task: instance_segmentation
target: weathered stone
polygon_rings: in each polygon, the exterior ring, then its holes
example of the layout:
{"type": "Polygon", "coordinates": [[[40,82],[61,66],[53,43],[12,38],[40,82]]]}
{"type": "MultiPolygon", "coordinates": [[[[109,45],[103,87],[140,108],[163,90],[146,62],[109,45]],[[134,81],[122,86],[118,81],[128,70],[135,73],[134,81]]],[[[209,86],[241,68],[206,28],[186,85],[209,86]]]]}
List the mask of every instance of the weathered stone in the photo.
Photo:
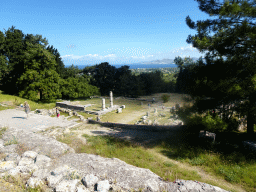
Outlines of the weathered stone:
{"type": "Polygon", "coordinates": [[[105,110],[105,99],[102,99],[102,110],[105,110]]]}
{"type": "Polygon", "coordinates": [[[142,116],[142,120],[146,120],[147,118],[147,116],[142,116]]]}
{"type": "Polygon", "coordinates": [[[152,121],[150,120],[148,120],[147,123],[148,125],[152,125],[152,121]]]}
{"type": "MultiPolygon", "coordinates": [[[[67,154],[64,149],[69,147],[53,139],[45,137],[41,135],[26,131],[23,131],[16,135],[18,142],[26,144],[30,149],[19,156],[15,151],[16,144],[1,147],[1,152],[5,152],[7,156],[0,160],[0,176],[2,177],[8,174],[26,176],[26,186],[34,188],[39,185],[45,185],[54,191],[107,191],[113,189],[117,190],[128,191],[132,188],[137,191],[142,187],[144,192],[149,191],[159,191],[162,189],[168,191],[174,191],[181,187],[187,190],[213,191],[218,189],[218,191],[223,192],[220,188],[192,181],[185,181],[181,180],[176,183],[163,181],[160,177],[152,172],[148,169],[140,168],[128,164],[123,161],[116,158],[104,158],[97,155],[82,153],[77,154],[69,150],[67,154]],[[51,148],[53,151],[51,158],[46,156],[51,148]],[[27,173],[32,172],[32,177],[27,173]],[[47,151],[43,149],[47,147],[47,151]],[[7,150],[4,148],[10,148],[7,150]]],[[[0,139],[0,143],[4,143],[11,138],[13,132],[7,130],[3,135],[3,139],[0,139]]]]}
{"type": "Polygon", "coordinates": [[[215,142],[216,135],[217,134],[213,133],[207,131],[201,130],[199,133],[199,138],[200,138],[214,142],[215,142]]]}
{"type": "Polygon", "coordinates": [[[256,142],[254,142],[249,140],[247,141],[243,141],[242,144],[243,142],[243,146],[246,150],[250,150],[248,151],[256,153],[256,142]]]}
{"type": "Polygon", "coordinates": [[[110,108],[113,108],[113,93],[114,92],[110,91],[110,108]]]}

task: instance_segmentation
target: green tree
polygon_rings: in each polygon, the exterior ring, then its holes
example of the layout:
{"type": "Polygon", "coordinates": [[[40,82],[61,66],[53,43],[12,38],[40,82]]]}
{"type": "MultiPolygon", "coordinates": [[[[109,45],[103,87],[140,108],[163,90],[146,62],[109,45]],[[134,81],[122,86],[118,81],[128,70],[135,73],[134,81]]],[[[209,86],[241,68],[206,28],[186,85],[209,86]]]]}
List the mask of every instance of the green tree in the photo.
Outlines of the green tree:
{"type": "Polygon", "coordinates": [[[131,82],[132,83],[131,79],[132,77],[130,69],[129,71],[129,66],[122,66],[119,68],[117,68],[115,75],[115,94],[119,95],[128,96],[130,93],[132,84],[131,86],[131,82]]]}
{"type": "MultiPolygon", "coordinates": [[[[225,1],[224,3],[220,3],[213,0],[208,1],[202,0],[197,0],[199,3],[199,9],[211,16],[216,16],[220,17],[217,19],[202,21],[197,21],[196,25],[187,15],[186,22],[191,29],[196,29],[198,33],[194,36],[189,35],[187,41],[188,43],[192,43],[194,47],[198,48],[200,52],[209,51],[206,57],[207,65],[218,63],[227,64],[225,65],[227,74],[223,76],[218,75],[218,79],[212,82],[217,92],[221,92],[225,97],[225,102],[231,102],[239,99],[242,100],[247,99],[249,103],[247,110],[247,133],[250,134],[254,133],[253,116],[255,109],[255,104],[256,100],[255,95],[256,90],[255,81],[256,77],[255,70],[256,72],[255,57],[255,32],[256,30],[254,21],[256,10],[254,1],[225,1]],[[211,32],[215,33],[214,35],[210,35],[211,32]],[[226,61],[222,60],[225,56],[226,61]],[[219,59],[214,61],[217,57],[219,59]]],[[[210,84],[209,80],[206,80],[208,84],[210,84]]],[[[219,71],[223,69],[220,67],[219,71]]]]}
{"type": "Polygon", "coordinates": [[[81,76],[82,77],[75,77],[77,78],[72,77],[66,78],[68,79],[63,79],[60,81],[62,97],[64,99],[71,99],[84,98],[88,97],[92,95],[97,95],[99,94],[99,90],[97,87],[90,85],[85,77],[81,76]]]}
{"type": "Polygon", "coordinates": [[[19,96],[33,100],[38,100],[38,93],[41,101],[53,101],[57,98],[60,98],[61,96],[59,84],[60,78],[58,74],[55,70],[56,70],[56,65],[55,57],[48,51],[44,49],[38,44],[37,47],[33,46],[27,49],[25,56],[24,63],[25,63],[24,67],[25,71],[18,80],[19,90],[19,96]]]}
{"type": "Polygon", "coordinates": [[[6,56],[4,54],[4,44],[5,40],[4,33],[0,31],[0,84],[1,90],[4,82],[3,81],[4,77],[8,74],[7,69],[8,71],[8,62],[6,56]]]}
{"type": "Polygon", "coordinates": [[[109,63],[107,62],[105,62],[98,65],[96,65],[94,74],[93,78],[94,77],[93,85],[94,85],[100,88],[101,95],[109,95],[109,91],[114,91],[115,93],[115,79],[116,67],[109,65],[109,63]]]}
{"type": "Polygon", "coordinates": [[[57,64],[56,72],[60,75],[61,78],[64,78],[65,77],[65,73],[66,71],[65,66],[63,62],[57,49],[53,48],[53,46],[48,46],[47,49],[48,50],[55,56],[55,60],[57,64]]]}
{"type": "Polygon", "coordinates": [[[23,38],[24,40],[24,35],[21,30],[15,29],[15,27],[13,26],[6,31],[5,32],[5,40],[3,46],[4,54],[6,57],[7,61],[8,69],[7,68],[8,73],[3,80],[4,84],[3,88],[6,93],[13,94],[17,94],[19,90],[16,84],[17,80],[21,75],[23,71],[23,69],[24,43],[23,38]]]}
{"type": "Polygon", "coordinates": [[[80,72],[81,74],[83,70],[78,69],[78,66],[74,66],[72,63],[72,65],[64,69],[64,71],[63,78],[66,79],[70,77],[76,77],[80,72]]]}
{"type": "Polygon", "coordinates": [[[175,57],[174,61],[176,65],[180,68],[180,71],[177,78],[176,89],[177,93],[178,92],[190,93],[191,89],[190,91],[191,86],[190,88],[191,83],[194,83],[193,75],[194,72],[193,71],[195,68],[197,64],[190,58],[186,57],[183,60],[182,58],[178,56],[179,57],[175,57]]]}

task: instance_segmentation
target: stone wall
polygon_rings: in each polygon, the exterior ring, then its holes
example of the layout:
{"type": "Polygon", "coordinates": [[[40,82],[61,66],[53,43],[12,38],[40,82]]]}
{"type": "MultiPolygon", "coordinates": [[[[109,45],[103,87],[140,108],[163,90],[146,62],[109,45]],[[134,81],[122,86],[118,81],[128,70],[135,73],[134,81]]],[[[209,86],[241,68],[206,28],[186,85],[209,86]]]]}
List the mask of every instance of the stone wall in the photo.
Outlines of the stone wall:
{"type": "Polygon", "coordinates": [[[73,105],[69,102],[56,102],[56,107],[58,107],[74,110],[81,111],[85,111],[85,109],[87,106],[91,106],[89,105],[73,105]]]}
{"type": "Polygon", "coordinates": [[[157,126],[151,125],[138,125],[124,124],[116,123],[102,122],[89,119],[88,118],[87,122],[93,124],[99,124],[105,127],[116,127],[126,129],[136,129],[150,131],[158,132],[169,131],[179,129],[183,127],[185,128],[185,126],[183,125],[172,125],[168,126],[158,125],[157,126]]]}

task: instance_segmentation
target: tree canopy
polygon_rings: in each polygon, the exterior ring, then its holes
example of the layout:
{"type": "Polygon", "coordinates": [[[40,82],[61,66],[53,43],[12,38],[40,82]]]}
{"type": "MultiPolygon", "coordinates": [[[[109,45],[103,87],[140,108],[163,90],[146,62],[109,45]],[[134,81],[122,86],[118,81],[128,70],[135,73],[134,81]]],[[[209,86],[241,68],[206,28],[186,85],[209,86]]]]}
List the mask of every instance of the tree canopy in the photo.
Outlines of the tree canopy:
{"type": "Polygon", "coordinates": [[[201,91],[205,93],[200,95],[210,95],[226,103],[231,103],[236,100],[242,100],[249,99],[249,103],[247,110],[247,133],[254,133],[253,122],[253,116],[255,109],[256,98],[254,97],[256,90],[255,81],[256,77],[255,52],[255,37],[256,33],[255,22],[254,20],[256,15],[255,1],[225,1],[224,3],[220,3],[213,0],[197,0],[200,10],[212,16],[218,16],[217,19],[193,22],[188,15],[186,18],[186,24],[192,29],[197,30],[197,34],[193,36],[189,35],[187,39],[187,42],[192,44],[201,52],[209,51],[206,56],[207,65],[215,65],[213,66],[202,66],[200,70],[202,76],[198,81],[200,81],[201,91]],[[209,75],[214,72],[218,74],[209,75]],[[202,89],[203,84],[206,89],[202,89]],[[215,33],[212,35],[209,33],[215,33]]]}
{"type": "Polygon", "coordinates": [[[81,70],[70,68],[65,68],[57,49],[53,48],[53,46],[48,46],[48,40],[40,35],[36,35],[30,34],[24,35],[21,30],[17,29],[13,26],[4,33],[0,31],[0,87],[5,93],[9,94],[18,95],[18,96],[33,100],[38,100],[47,102],[56,100],[58,98],[66,98],[88,97],[92,94],[99,94],[98,88],[89,84],[85,75],[81,79],[78,74],[81,70]],[[61,88],[65,83],[70,87],[61,88]],[[65,79],[68,79],[67,83],[65,79]]]}

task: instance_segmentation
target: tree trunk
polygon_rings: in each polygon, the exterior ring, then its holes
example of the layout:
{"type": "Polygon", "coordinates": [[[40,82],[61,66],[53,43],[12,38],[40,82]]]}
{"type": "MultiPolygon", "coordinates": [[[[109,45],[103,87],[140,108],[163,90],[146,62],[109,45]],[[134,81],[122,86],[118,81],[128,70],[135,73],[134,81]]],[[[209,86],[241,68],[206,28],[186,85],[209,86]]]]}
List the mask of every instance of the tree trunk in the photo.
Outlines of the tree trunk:
{"type": "Polygon", "coordinates": [[[249,97],[249,107],[248,111],[247,124],[247,132],[248,136],[253,136],[254,132],[254,118],[253,109],[252,109],[255,102],[254,103],[253,98],[251,94],[249,97]]]}
{"type": "Polygon", "coordinates": [[[40,89],[40,101],[42,101],[42,91],[40,89]]]}

